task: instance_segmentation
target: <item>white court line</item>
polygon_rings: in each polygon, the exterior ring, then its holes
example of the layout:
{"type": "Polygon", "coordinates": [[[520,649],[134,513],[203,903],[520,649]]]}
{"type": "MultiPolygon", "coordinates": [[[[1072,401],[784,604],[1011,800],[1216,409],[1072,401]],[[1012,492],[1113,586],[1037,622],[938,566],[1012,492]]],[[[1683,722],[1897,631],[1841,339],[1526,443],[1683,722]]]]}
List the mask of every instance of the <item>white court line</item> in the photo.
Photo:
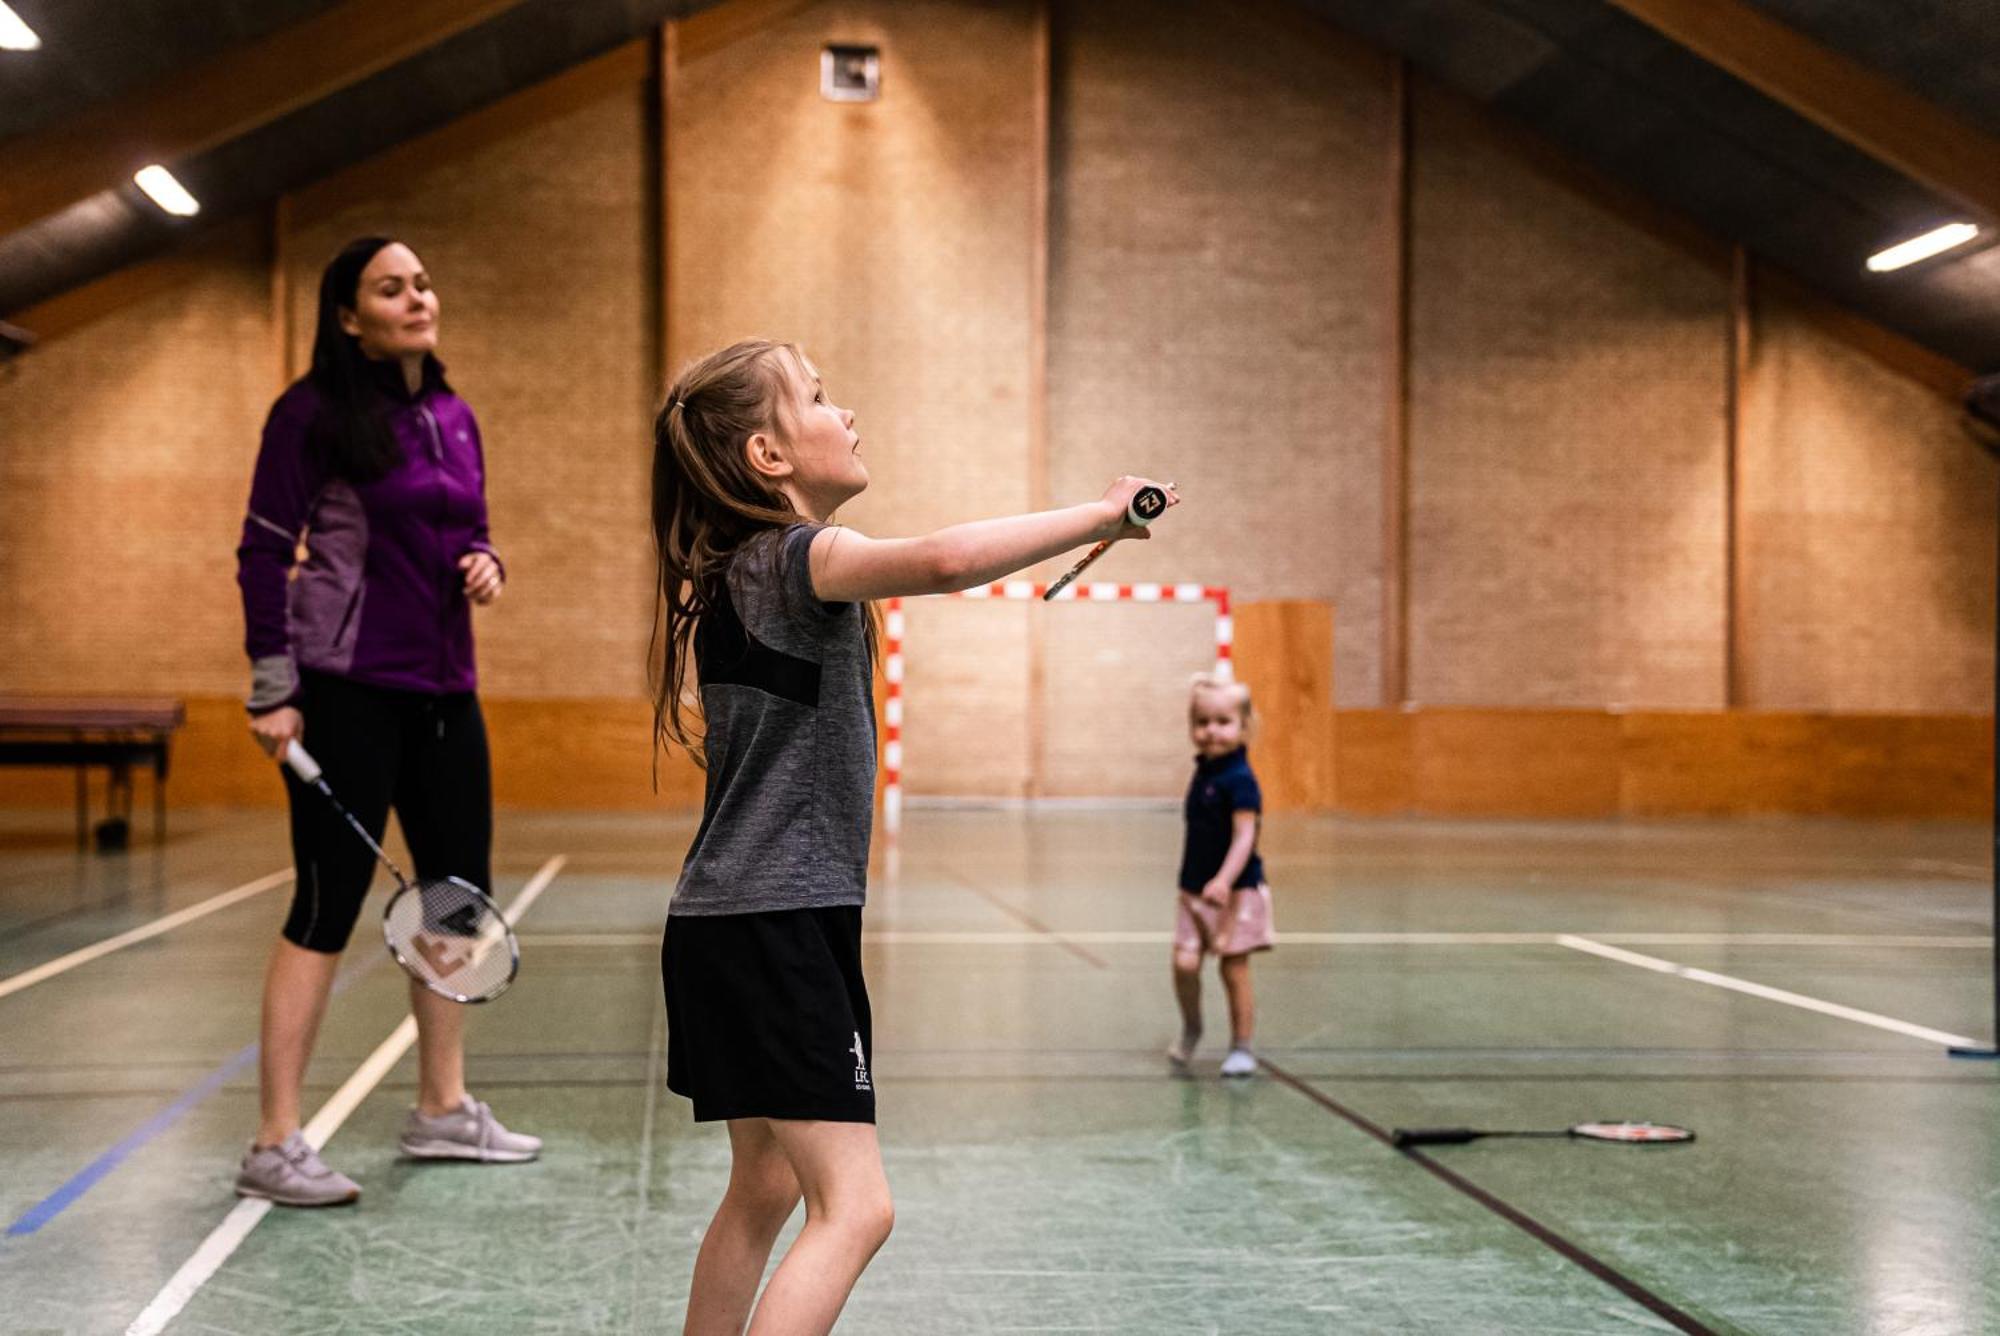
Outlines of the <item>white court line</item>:
{"type": "Polygon", "coordinates": [[[291,880],[294,872],[286,869],[268,875],[136,928],[0,980],[0,997],[4,997],[117,951],[233,905],[291,880]]]}
{"type": "MultiPolygon", "coordinates": [[[[1730,934],[1603,932],[1586,934],[1591,940],[1639,945],[1892,948],[1991,949],[1991,937],[1960,935],[1911,936],[1757,933],[1730,934]]],[[[1340,932],[1279,931],[1279,945],[1393,946],[1410,945],[1469,946],[1563,945],[1566,933],[1340,932]]],[[[1049,944],[1058,940],[1048,934],[1021,930],[979,931],[890,930],[865,930],[863,942],[912,945],[1006,945],[1049,944]]],[[[640,933],[544,934],[521,937],[524,946],[601,948],[661,945],[659,932],[640,933]]],[[[1152,931],[1081,931],[1060,933],[1060,940],[1074,943],[1156,945],[1171,942],[1171,933],[1152,931]]]]}
{"type": "Polygon", "coordinates": [[[1614,961],[1788,1005],[1950,1047],[1982,1047],[1982,1041],[1847,1006],[1630,951],[1582,937],[1565,934],[1557,938],[1559,945],[1614,961]]]}
{"type": "MultiPolygon", "coordinates": [[[[126,1336],[155,1336],[164,1330],[235,1251],[273,1205],[263,1199],[243,1199],[224,1218],[126,1330],[126,1336]]],[[[349,1116],[405,1054],[417,1036],[414,1017],[407,1016],[321,1108],[302,1131],[303,1138],[316,1149],[322,1149],[349,1116]]],[[[502,913],[511,928],[527,910],[566,864],[566,856],[558,855],[548,860],[502,913]]]]}

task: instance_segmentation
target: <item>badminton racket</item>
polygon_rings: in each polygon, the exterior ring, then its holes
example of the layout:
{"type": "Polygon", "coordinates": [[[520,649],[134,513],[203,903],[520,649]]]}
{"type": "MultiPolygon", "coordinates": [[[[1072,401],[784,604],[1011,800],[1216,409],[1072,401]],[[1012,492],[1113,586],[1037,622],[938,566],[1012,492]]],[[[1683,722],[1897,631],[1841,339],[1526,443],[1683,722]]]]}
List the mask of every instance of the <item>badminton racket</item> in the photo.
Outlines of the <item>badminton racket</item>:
{"type": "Polygon", "coordinates": [[[299,780],[317,789],[391,873],[399,886],[384,910],[383,933],[389,952],[402,968],[431,991],[461,1003],[487,1002],[503,993],[520,969],[518,941],[498,908],[483,890],[457,877],[409,880],[356,818],[341,804],[325,781],[320,766],[297,741],[289,741],[281,757],[299,780]]]}
{"type": "MultiPolygon", "coordinates": [[[[1129,523],[1145,528],[1166,511],[1168,504],[1168,491],[1174,487],[1169,483],[1167,490],[1154,486],[1144,486],[1136,491],[1128,505],[1126,517],[1129,523]]],[[[1043,595],[1044,602],[1052,600],[1108,549],[1114,540],[1107,539],[1099,542],[1063,576],[1051,585],[1043,595]]]]}
{"type": "Polygon", "coordinates": [[[1392,1132],[1392,1144],[1398,1148],[1461,1144],[1484,1138],[1504,1137],[1523,1138],[1562,1138],[1634,1145],[1678,1144],[1694,1141],[1695,1133],[1690,1129],[1648,1122],[1608,1121],[1583,1123],[1559,1130],[1479,1130],[1465,1127],[1397,1128],[1392,1132]]]}

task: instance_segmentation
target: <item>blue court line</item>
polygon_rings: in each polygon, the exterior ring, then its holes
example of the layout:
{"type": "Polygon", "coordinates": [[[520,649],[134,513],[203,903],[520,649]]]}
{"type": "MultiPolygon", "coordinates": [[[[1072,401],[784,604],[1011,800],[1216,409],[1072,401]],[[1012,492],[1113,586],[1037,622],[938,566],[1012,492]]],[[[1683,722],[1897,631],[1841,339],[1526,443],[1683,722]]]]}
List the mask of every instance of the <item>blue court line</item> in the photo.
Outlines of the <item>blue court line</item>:
{"type": "MultiPolygon", "coordinates": [[[[35,1234],[138,1150],[165,1131],[259,1057],[260,1043],[253,1042],[231,1057],[9,1225],[5,1237],[21,1237],[35,1234]]],[[[378,954],[337,976],[331,992],[336,996],[382,960],[378,954]]]]}
{"type": "Polygon", "coordinates": [[[12,1223],[5,1232],[8,1237],[26,1236],[37,1232],[141,1147],[166,1130],[258,1057],[260,1046],[255,1041],[236,1054],[12,1223]]]}

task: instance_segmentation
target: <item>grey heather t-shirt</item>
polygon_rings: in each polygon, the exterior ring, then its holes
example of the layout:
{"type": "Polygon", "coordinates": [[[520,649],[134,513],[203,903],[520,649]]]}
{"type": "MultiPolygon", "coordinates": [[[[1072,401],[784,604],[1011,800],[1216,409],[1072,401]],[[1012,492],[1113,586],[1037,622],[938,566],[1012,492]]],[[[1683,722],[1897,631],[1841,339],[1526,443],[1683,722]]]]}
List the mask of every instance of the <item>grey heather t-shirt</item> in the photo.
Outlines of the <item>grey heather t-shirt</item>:
{"type": "Polygon", "coordinates": [[[669,912],[684,915],[721,915],[864,903],[876,760],[871,664],[866,613],[862,604],[821,602],[813,593],[808,564],[809,546],[822,525],[803,523],[757,535],[740,548],[726,571],[727,600],[709,609],[696,625],[694,649],[706,727],[707,773],[703,820],[688,853],[669,912]]]}

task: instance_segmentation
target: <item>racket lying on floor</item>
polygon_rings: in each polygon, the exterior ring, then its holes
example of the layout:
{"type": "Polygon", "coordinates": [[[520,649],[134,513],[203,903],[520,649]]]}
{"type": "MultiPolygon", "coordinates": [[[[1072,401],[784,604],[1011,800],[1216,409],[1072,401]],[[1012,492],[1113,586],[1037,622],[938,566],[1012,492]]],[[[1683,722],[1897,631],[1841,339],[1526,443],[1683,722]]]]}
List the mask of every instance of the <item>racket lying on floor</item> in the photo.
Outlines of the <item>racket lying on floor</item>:
{"type": "Polygon", "coordinates": [[[1564,1138],[1637,1145],[1686,1143],[1695,1140],[1695,1133],[1689,1129],[1646,1122],[1593,1122],[1576,1125],[1560,1130],[1478,1130],[1460,1127],[1393,1129],[1392,1144],[1398,1148],[1460,1144],[1491,1137],[1544,1138],[1564,1138]]]}
{"type": "Polygon", "coordinates": [[[484,891],[457,877],[410,881],[331,791],[317,763],[297,741],[289,741],[282,755],[283,762],[301,780],[317,789],[393,875],[399,887],[384,911],[383,932],[390,953],[402,968],[431,991],[461,1003],[487,1002],[503,993],[520,969],[518,941],[498,908],[484,891]]]}

